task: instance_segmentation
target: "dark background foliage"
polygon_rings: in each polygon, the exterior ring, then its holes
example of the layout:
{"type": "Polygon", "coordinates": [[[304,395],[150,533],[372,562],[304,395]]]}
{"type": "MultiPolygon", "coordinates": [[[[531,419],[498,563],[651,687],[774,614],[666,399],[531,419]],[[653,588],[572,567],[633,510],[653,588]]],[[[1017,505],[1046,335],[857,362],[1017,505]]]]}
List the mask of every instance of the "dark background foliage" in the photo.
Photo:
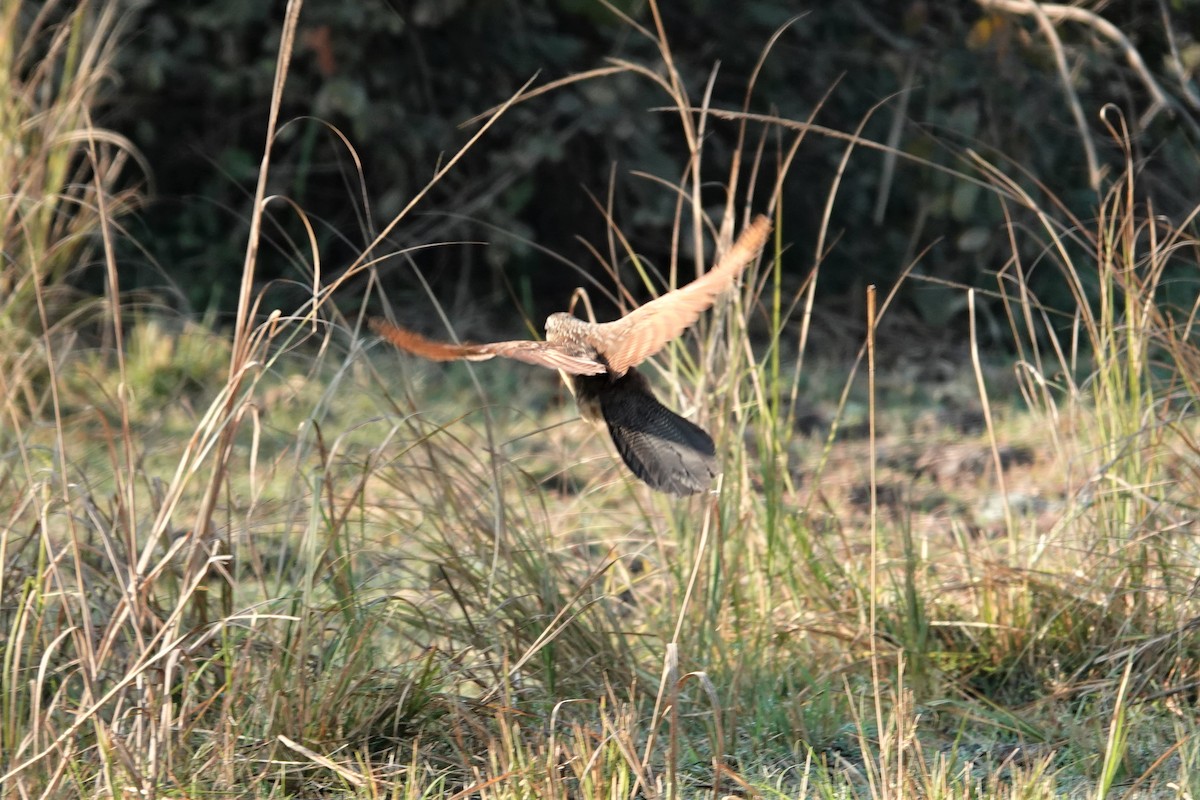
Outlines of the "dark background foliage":
{"type": "MultiPolygon", "coordinates": [[[[657,66],[655,45],[593,0],[362,0],[352,3],[311,0],[303,7],[301,40],[291,66],[270,189],[293,199],[317,221],[325,274],[350,261],[476,129],[461,123],[503,101],[533,75],[542,83],[602,65],[609,55],[657,66]],[[361,157],[368,208],[350,154],[331,129],[341,130],[361,157]]],[[[973,3],[855,1],[805,5],[774,0],[664,3],[665,23],[678,66],[696,102],[718,61],[713,106],[739,109],[754,62],[772,33],[797,13],[766,63],[750,109],[804,121],[823,100],[816,122],[849,132],[879,103],[863,135],[884,142],[907,91],[906,120],[897,143],[904,152],[963,170],[966,146],[1038,178],[1085,220],[1093,215],[1098,196],[1089,189],[1083,154],[1049,50],[1031,19],[986,13],[973,3]]],[[[622,75],[575,85],[513,108],[393,236],[392,247],[437,241],[489,242],[423,250],[419,263],[443,300],[457,307],[511,307],[514,295],[536,315],[558,307],[581,276],[550,261],[528,242],[552,249],[592,272],[596,265],[576,236],[602,246],[606,224],[595,204],[614,182],[617,218],[646,256],[665,254],[675,199],[662,188],[631,174],[638,169],[675,182],[684,163],[684,142],[662,92],[644,78],[622,75]]],[[[146,0],[129,4],[129,43],[120,51],[118,100],[105,123],[130,135],[155,167],[153,204],[130,226],[148,255],[126,258],[139,283],[176,282],[191,308],[229,307],[240,271],[250,199],[261,153],[284,4],[280,2],[146,0]]],[[[1009,254],[1000,205],[986,192],[943,173],[901,160],[892,183],[882,184],[883,154],[862,149],[852,159],[837,197],[831,229],[836,240],[821,273],[827,303],[855,297],[866,282],[890,283],[923,246],[937,243],[921,260],[919,273],[984,286],[1009,254]]],[[[1097,118],[1103,103],[1114,103],[1133,121],[1150,105],[1145,91],[1116,48],[1082,25],[1059,25],[1087,115],[1106,163],[1121,157],[1097,118]]],[[[845,143],[809,136],[784,198],[788,279],[797,283],[813,263],[813,237],[845,143]]],[[[1108,6],[1103,13],[1129,35],[1167,85],[1165,19],[1170,19],[1181,52],[1195,58],[1200,2],[1133,0],[1108,6]]],[[[1168,215],[1192,208],[1200,178],[1195,142],[1177,116],[1161,113],[1152,121],[1159,150],[1143,176],[1168,215]]],[[[304,281],[297,225],[280,211],[260,273],[286,304],[292,281],[304,281]]],[[[931,327],[951,323],[957,309],[936,286],[916,284],[905,301],[931,327]]],[[[717,121],[711,124],[706,175],[721,177],[735,141],[735,125],[717,121]]],[[[416,285],[408,266],[392,260],[383,274],[400,303],[416,285]]],[[[649,25],[644,3],[625,0],[617,6],[649,25]]],[[[1052,300],[1056,278],[1048,268],[1037,275],[1052,300]]],[[[705,201],[718,206],[725,197],[715,184],[705,201]]]]}

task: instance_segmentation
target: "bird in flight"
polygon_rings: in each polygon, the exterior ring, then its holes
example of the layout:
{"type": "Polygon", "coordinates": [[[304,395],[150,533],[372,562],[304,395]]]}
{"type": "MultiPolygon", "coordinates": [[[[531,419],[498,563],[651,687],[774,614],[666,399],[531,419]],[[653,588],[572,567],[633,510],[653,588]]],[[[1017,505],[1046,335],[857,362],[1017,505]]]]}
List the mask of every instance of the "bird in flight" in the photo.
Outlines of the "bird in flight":
{"type": "Polygon", "coordinates": [[[437,342],[382,319],[371,318],[370,328],[401,350],[433,361],[486,360],[499,356],[560,370],[568,375],[582,416],[592,422],[604,421],[620,456],[633,473],[654,489],[684,496],[706,490],[718,472],[715,445],[706,431],[662,405],[636,367],[692,325],[734,281],[763,248],[772,226],[768,217],[758,216],[710,271],[689,284],[666,293],[612,322],[591,323],[564,312],[552,313],[545,322],[545,341],[517,340],[481,344],[437,342]]]}

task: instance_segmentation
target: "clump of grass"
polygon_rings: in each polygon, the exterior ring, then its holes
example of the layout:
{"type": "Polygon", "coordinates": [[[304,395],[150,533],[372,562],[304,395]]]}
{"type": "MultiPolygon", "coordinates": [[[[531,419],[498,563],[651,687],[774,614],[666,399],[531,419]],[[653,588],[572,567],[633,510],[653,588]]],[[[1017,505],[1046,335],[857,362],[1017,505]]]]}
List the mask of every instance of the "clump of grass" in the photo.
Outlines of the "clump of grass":
{"type": "Polygon", "coordinates": [[[28,2],[24,0],[5,0],[0,5],[0,79],[5,87],[0,94],[0,172],[6,183],[0,190],[0,253],[0,333],[9,344],[1,371],[9,375],[4,394],[24,389],[22,377],[37,363],[20,357],[43,330],[71,312],[75,304],[67,279],[95,252],[104,215],[111,218],[132,207],[138,197],[130,183],[129,166],[136,153],[129,142],[113,132],[95,128],[91,118],[110,90],[110,67],[119,32],[117,3],[28,2]]]}
{"type": "Polygon", "coordinates": [[[0,441],[6,454],[2,482],[6,499],[0,546],[0,611],[4,676],[0,693],[0,744],[5,772],[40,749],[55,747],[62,760],[43,786],[60,784],[79,752],[73,732],[82,727],[103,738],[106,734],[87,718],[88,708],[110,707],[113,697],[102,667],[107,655],[127,646],[107,623],[111,616],[122,617],[125,586],[112,575],[129,571],[125,548],[133,537],[116,499],[93,492],[97,475],[73,473],[60,428],[43,425],[47,419],[62,422],[57,402],[56,347],[66,329],[59,322],[79,316],[88,306],[72,292],[69,280],[97,250],[114,215],[131,208],[138,198],[126,172],[136,153],[125,139],[93,126],[91,118],[105,97],[117,34],[118,4],[4,1],[0,5],[0,212],[0,395],[5,399],[0,441]],[[42,715],[44,708],[72,708],[76,723],[42,715]],[[93,539],[104,529],[112,538],[93,539]]]}
{"type": "MultiPolygon", "coordinates": [[[[1185,530],[1199,485],[1183,463],[1193,452],[1189,409],[1196,403],[1194,307],[1175,305],[1181,281],[1195,285],[1198,247],[1194,223],[1200,207],[1175,224],[1155,214],[1152,200],[1140,192],[1129,138],[1113,109],[1106,110],[1114,139],[1125,148],[1125,165],[1101,197],[1094,227],[1072,218],[1061,221],[1034,205],[1050,259],[1057,265],[1076,298],[1072,318],[1055,317],[1027,291],[1026,268],[1017,254],[1001,275],[1002,286],[1011,289],[1010,317],[1024,353],[1020,367],[1026,399],[1043,415],[1055,435],[1050,439],[1072,485],[1059,542],[1036,550],[1027,566],[1036,569],[1052,555],[1062,572],[1074,572],[1069,591],[1079,603],[1060,609],[1069,618],[1106,620],[1110,629],[1090,641],[1093,652],[1080,654],[1080,670],[1097,663],[1109,663],[1110,680],[1117,681],[1124,666],[1116,653],[1132,654],[1141,639],[1176,634],[1174,657],[1196,660],[1185,631],[1196,614],[1194,588],[1200,562],[1185,530]]],[[[1170,660],[1141,660],[1137,675],[1141,689],[1163,690],[1170,660]]],[[[1028,234],[1013,226],[1014,243],[1028,234]]]]}

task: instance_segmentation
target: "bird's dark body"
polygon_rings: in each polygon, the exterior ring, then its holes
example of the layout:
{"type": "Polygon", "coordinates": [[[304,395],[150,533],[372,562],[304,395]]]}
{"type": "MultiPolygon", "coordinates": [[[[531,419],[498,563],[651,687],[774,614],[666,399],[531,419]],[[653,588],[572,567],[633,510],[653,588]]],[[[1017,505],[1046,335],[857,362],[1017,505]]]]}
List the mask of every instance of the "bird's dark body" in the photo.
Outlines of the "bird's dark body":
{"type": "Polygon", "coordinates": [[[719,470],[714,442],[703,429],[672,411],[657,400],[644,376],[632,368],[619,378],[609,374],[572,377],[577,402],[584,417],[597,421],[603,419],[619,454],[632,472],[654,489],[678,495],[691,495],[708,489],[719,470]]]}

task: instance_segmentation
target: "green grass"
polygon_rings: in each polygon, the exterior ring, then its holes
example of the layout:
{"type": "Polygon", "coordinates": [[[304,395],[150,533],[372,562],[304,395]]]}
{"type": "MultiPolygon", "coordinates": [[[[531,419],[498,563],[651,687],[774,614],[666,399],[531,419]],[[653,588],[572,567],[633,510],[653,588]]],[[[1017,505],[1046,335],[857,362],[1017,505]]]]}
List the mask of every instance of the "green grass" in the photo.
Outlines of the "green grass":
{"type": "MultiPolygon", "coordinates": [[[[1198,653],[1195,434],[1197,356],[1190,314],[1163,301],[1173,267],[1196,268],[1195,219],[1173,226],[1145,212],[1131,155],[1089,222],[1068,218],[983,161],[974,166],[1009,212],[1014,250],[997,283],[1020,354],[1008,371],[960,357],[952,380],[931,379],[884,307],[872,397],[857,361],[806,356],[811,282],[793,297],[773,266],[792,229],[760,177],[753,207],[776,212],[776,237],[739,291],[655,362],[656,390],[713,431],[726,470],[714,494],[682,500],[653,494],[626,474],[603,434],[583,424],[554,376],[493,364],[419,365],[366,339],[339,280],[321,283],[304,306],[268,316],[255,302],[252,246],[233,334],[167,315],[126,315],[112,302],[98,338],[32,314],[61,281],[48,267],[9,308],[41,337],[6,343],[5,424],[0,430],[0,746],[5,796],[492,797],[902,797],[1193,796],[1200,788],[1200,756],[1194,712],[1198,653]],[[1029,292],[1023,253],[1040,249],[1078,293],[1075,314],[1054,313],[1029,292]],[[802,434],[800,397],[830,423],[802,434]],[[980,419],[955,427],[964,405],[980,419]]],[[[711,230],[732,231],[749,212],[693,217],[707,154],[663,41],[665,71],[633,70],[661,83],[697,156],[679,187],[681,230],[711,255],[711,230]]],[[[91,236],[108,261],[121,195],[93,174],[91,236]]],[[[721,179],[736,199],[755,176],[788,174],[804,132],[783,143],[777,163],[751,162],[721,179]]],[[[28,225],[17,247],[40,248],[46,232],[28,225]]],[[[347,273],[372,268],[372,248],[347,273]]]]}

